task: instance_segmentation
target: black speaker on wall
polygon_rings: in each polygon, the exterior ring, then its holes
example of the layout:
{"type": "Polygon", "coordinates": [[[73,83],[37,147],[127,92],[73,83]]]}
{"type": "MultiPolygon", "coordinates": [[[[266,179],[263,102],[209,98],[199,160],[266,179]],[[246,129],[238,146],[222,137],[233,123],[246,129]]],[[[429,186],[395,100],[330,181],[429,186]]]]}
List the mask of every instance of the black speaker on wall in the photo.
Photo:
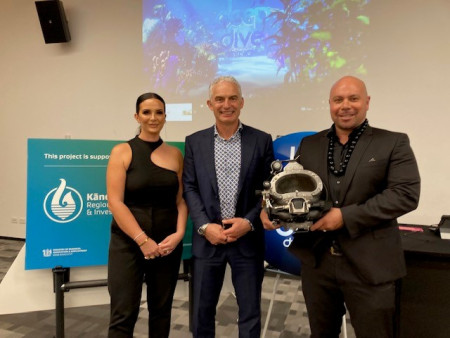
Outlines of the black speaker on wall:
{"type": "Polygon", "coordinates": [[[38,15],[44,38],[46,44],[55,43],[69,42],[71,38],[62,2],[58,0],[49,0],[47,1],[36,1],[35,3],[38,15]]]}

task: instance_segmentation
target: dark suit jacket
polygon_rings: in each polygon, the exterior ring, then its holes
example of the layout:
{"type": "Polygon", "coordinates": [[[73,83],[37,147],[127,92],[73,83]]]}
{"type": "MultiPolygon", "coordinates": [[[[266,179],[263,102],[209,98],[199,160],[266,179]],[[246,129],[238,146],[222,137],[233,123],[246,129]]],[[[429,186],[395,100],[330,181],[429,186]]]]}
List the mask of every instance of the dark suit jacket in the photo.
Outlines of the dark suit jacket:
{"type": "MultiPolygon", "coordinates": [[[[350,160],[346,173],[342,181],[340,201],[344,224],[344,228],[332,233],[314,232],[296,235],[291,250],[305,264],[316,265],[323,251],[329,248],[327,237],[336,236],[345,255],[368,283],[377,284],[395,280],[404,276],[407,272],[396,218],[415,209],[418,205],[420,190],[420,178],[416,161],[407,135],[369,127],[368,127],[359,140],[350,160]]],[[[329,139],[326,130],[303,139],[297,152],[300,162],[304,167],[317,173],[328,189],[327,151],[329,139]]]]}
{"type": "MultiPolygon", "coordinates": [[[[212,245],[204,238],[197,233],[197,229],[204,224],[221,221],[220,205],[214,160],[214,126],[186,137],[183,177],[184,197],[189,209],[190,216],[194,224],[192,244],[193,256],[207,258],[213,256],[217,246],[212,245]]],[[[259,216],[261,208],[261,195],[256,192],[262,190],[262,182],[270,176],[270,165],[273,160],[273,148],[272,139],[269,134],[243,124],[241,139],[241,169],[238,188],[238,198],[235,216],[246,218],[251,221],[255,228],[255,232],[249,232],[233,244],[239,247],[242,254],[246,256],[263,255],[264,251],[264,232],[259,216]]]]}

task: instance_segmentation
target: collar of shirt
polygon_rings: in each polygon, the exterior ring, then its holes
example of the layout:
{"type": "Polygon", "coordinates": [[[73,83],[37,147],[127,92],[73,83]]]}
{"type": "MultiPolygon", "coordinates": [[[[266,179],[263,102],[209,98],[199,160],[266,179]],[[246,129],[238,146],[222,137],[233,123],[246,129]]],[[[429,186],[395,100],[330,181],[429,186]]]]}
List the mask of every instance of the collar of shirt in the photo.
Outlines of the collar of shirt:
{"type": "MultiPolygon", "coordinates": [[[[242,123],[239,121],[238,129],[236,131],[232,136],[230,139],[230,140],[234,138],[235,137],[237,133],[242,131],[243,127],[242,123]]],[[[217,127],[218,126],[214,125],[214,136],[216,137],[218,137],[223,140],[225,139],[221,137],[217,130],[217,127]]]]}
{"type": "MultiPolygon", "coordinates": [[[[339,139],[336,134],[336,130],[335,125],[334,123],[330,128],[327,133],[327,137],[330,138],[333,136],[335,137],[335,140],[339,141],[339,139]]],[[[366,119],[356,128],[351,132],[349,136],[349,140],[353,139],[354,137],[359,131],[363,126],[364,122],[368,119],[366,119]]]]}

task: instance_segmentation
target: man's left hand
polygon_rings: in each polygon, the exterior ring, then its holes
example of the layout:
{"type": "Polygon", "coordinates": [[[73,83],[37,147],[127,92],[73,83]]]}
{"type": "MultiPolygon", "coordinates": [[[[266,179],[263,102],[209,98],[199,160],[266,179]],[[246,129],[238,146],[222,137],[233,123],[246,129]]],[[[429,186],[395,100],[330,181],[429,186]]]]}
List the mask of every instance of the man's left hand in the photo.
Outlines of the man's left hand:
{"type": "Polygon", "coordinates": [[[333,231],[339,229],[343,227],[343,219],[341,211],[339,208],[331,208],[326,214],[315,223],[311,226],[310,231],[333,231]]]}
{"type": "Polygon", "coordinates": [[[222,222],[225,228],[228,228],[222,233],[225,234],[228,238],[227,242],[233,242],[237,240],[239,238],[243,236],[251,230],[251,225],[250,225],[248,220],[238,217],[234,218],[232,218],[224,220],[222,222]]]}

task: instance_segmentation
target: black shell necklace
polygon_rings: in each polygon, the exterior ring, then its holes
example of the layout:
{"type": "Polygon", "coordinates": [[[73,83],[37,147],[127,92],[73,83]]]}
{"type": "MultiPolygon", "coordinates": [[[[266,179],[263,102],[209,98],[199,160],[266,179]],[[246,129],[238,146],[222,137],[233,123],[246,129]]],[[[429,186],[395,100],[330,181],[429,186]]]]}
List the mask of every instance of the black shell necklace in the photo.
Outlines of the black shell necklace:
{"type": "Polygon", "coordinates": [[[351,133],[348,140],[349,144],[348,149],[345,155],[344,159],[340,164],[339,169],[336,168],[334,160],[334,145],[336,141],[336,133],[332,133],[329,138],[328,151],[328,167],[330,171],[336,176],[340,176],[344,175],[353,152],[360,137],[363,133],[368,125],[368,120],[366,119],[361,126],[357,129],[355,133],[351,133]]]}

